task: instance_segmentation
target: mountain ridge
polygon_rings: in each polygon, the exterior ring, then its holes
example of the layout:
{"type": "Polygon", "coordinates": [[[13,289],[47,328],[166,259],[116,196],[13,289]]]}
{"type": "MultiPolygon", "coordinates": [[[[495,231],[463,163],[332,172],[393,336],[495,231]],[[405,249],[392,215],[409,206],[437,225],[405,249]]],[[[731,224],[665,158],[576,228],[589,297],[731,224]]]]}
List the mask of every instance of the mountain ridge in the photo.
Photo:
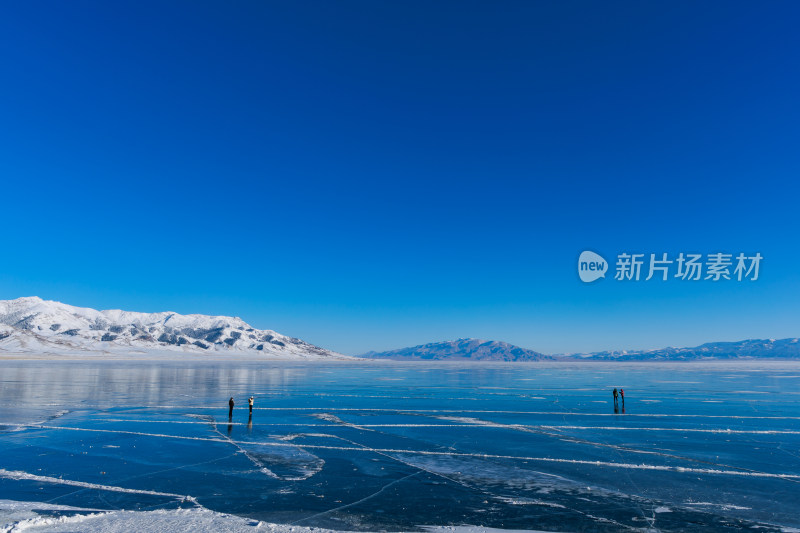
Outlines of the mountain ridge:
{"type": "Polygon", "coordinates": [[[800,338],[786,338],[784,339],[748,339],[737,341],[727,341],[709,342],[693,347],[669,347],[650,350],[611,350],[578,354],[562,354],[554,357],[559,360],[652,361],[729,360],[787,359],[800,359],[800,338]]]}
{"type": "Polygon", "coordinates": [[[738,341],[709,342],[695,347],[671,347],[649,350],[612,350],[584,353],[558,354],[544,354],[499,341],[486,341],[478,339],[459,339],[455,341],[444,341],[380,352],[371,351],[355,357],[370,359],[405,360],[522,361],[697,361],[724,360],[756,360],[769,359],[792,360],[800,359],[800,338],[787,338],[785,339],[749,339],[738,341]],[[459,342],[463,347],[470,343],[481,345],[492,345],[498,348],[494,351],[486,351],[479,357],[472,357],[469,348],[458,350],[459,342]],[[514,357],[514,354],[530,354],[522,357],[514,357]]]}
{"type": "Polygon", "coordinates": [[[553,359],[550,356],[504,342],[465,338],[452,341],[442,341],[382,352],[368,352],[355,357],[370,359],[409,360],[429,360],[433,361],[452,360],[487,361],[536,361],[553,359]]]}
{"type": "Polygon", "coordinates": [[[342,355],[270,330],[257,330],[238,317],[216,316],[196,314],[183,315],[171,311],[144,313],[116,309],[99,311],[91,308],[78,307],[33,296],[9,300],[0,300],[0,351],[18,353],[80,353],[85,352],[134,353],[141,351],[167,351],[204,354],[245,354],[284,358],[348,358],[342,355]]]}

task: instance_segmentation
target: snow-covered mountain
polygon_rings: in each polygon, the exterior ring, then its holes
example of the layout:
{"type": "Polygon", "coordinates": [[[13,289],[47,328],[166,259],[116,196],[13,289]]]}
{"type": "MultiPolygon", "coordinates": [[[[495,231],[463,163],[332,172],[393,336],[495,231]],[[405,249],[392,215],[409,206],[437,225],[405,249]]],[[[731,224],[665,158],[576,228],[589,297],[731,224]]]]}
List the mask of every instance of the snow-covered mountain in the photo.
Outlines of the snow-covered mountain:
{"type": "Polygon", "coordinates": [[[144,313],[115,310],[100,311],[88,308],[80,308],[54,301],[47,301],[37,297],[25,297],[12,300],[0,300],[0,352],[76,354],[91,352],[98,353],[136,353],[160,351],[211,354],[246,354],[285,358],[344,358],[344,356],[269,330],[258,330],[236,317],[198,315],[182,315],[172,312],[144,313]]]}
{"type": "Polygon", "coordinates": [[[460,340],[439,342],[384,352],[369,352],[359,356],[363,358],[376,359],[405,360],[431,360],[484,361],[535,361],[552,359],[551,357],[537,352],[499,341],[488,341],[476,339],[458,339],[460,340]]]}

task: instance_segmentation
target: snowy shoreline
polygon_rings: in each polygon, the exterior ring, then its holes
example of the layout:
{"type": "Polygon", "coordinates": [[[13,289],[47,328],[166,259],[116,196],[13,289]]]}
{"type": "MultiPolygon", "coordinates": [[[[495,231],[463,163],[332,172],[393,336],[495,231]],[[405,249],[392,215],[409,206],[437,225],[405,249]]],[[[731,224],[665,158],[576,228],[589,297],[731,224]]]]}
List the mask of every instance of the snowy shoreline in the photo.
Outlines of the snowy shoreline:
{"type": "Polygon", "coordinates": [[[783,366],[792,367],[800,366],[800,359],[764,358],[740,359],[653,360],[649,361],[638,360],[626,361],[602,360],[577,360],[573,359],[537,361],[437,360],[391,360],[373,359],[347,356],[335,357],[312,357],[282,356],[238,353],[232,354],[186,352],[182,353],[171,350],[158,351],[154,350],[128,353],[101,351],[92,352],[52,353],[53,352],[30,353],[0,352],[0,361],[44,361],[123,362],[206,363],[260,363],[325,365],[329,364],[386,365],[394,365],[408,367],[438,366],[445,367],[459,366],[470,367],[493,366],[554,368],[552,367],[619,367],[624,366],[639,367],[691,367],[729,367],[733,366],[774,368],[783,366]]]}
{"type": "Polygon", "coordinates": [[[311,363],[335,361],[364,361],[361,359],[345,357],[303,358],[292,356],[275,356],[240,354],[230,355],[213,353],[209,354],[200,354],[195,352],[177,353],[173,351],[132,353],[98,352],[87,352],[78,353],[54,353],[50,352],[38,353],[26,353],[0,352],[0,360],[34,361],[38,360],[43,361],[114,361],[121,362],[132,361],[189,362],[280,362],[311,363]]]}
{"type": "MultiPolygon", "coordinates": [[[[201,506],[185,509],[141,511],[117,510],[113,511],[47,504],[47,503],[0,500],[0,533],[11,533],[22,531],[74,532],[78,526],[83,533],[102,532],[106,533],[136,531],[166,533],[189,530],[199,533],[228,533],[251,532],[288,533],[346,533],[338,530],[263,522],[234,515],[213,511],[201,506]],[[44,511],[46,515],[40,515],[36,511],[44,511]],[[57,516],[46,516],[57,512],[57,516]]],[[[506,530],[467,525],[453,526],[432,526],[422,525],[417,528],[432,533],[491,533],[495,532],[512,533],[519,532],[538,533],[534,530],[506,530]]]]}

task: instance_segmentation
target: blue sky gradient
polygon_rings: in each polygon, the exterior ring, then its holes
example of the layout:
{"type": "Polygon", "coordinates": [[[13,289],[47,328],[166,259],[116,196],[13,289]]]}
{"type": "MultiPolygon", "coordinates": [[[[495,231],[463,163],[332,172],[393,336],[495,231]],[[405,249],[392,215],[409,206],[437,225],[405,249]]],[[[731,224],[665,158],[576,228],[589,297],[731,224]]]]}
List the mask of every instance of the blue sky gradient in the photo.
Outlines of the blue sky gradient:
{"type": "Polygon", "coordinates": [[[2,127],[0,131],[0,166],[4,195],[0,299],[34,295],[85,307],[237,315],[259,328],[270,328],[347,354],[463,337],[497,339],[545,352],[694,345],[707,341],[800,336],[800,253],[796,244],[800,162],[800,5],[796,2],[356,2],[53,2],[6,2],[0,9],[2,127]],[[587,248],[613,261],[618,252],[760,252],[764,258],[757,282],[579,282],[576,257],[587,248]]]}

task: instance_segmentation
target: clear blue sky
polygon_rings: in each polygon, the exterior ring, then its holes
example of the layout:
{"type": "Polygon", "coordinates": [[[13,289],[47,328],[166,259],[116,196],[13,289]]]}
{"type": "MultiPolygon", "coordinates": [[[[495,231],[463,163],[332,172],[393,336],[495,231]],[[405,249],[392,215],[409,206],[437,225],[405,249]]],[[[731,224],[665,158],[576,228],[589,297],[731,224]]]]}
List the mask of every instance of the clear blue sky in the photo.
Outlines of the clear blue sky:
{"type": "Polygon", "coordinates": [[[800,160],[800,2],[399,2],[154,2],[4,2],[0,8],[0,171],[3,187],[0,299],[31,295],[94,308],[238,315],[259,328],[271,328],[347,354],[463,337],[498,339],[545,352],[694,345],[705,341],[800,336],[800,252],[797,245],[800,160]],[[579,252],[593,249],[612,261],[618,252],[760,252],[764,257],[758,282],[579,282],[575,266],[579,252]]]}

